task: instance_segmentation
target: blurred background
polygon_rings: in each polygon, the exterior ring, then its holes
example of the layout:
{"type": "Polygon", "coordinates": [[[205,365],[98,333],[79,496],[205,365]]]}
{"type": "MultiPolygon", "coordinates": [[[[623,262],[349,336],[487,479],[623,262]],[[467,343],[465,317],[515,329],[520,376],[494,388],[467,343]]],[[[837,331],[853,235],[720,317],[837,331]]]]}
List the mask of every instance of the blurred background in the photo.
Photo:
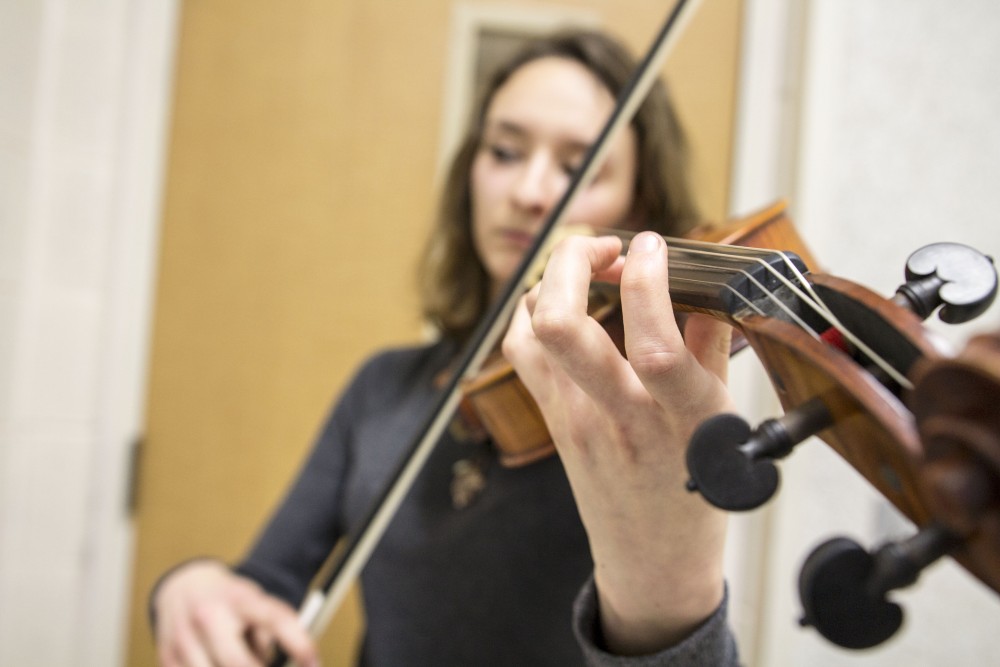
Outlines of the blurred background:
{"type": "MultiPolygon", "coordinates": [[[[412,269],[433,215],[440,170],[463,126],[479,69],[512,41],[568,23],[603,27],[643,53],[672,5],[670,0],[427,1],[355,0],[6,0],[0,4],[0,665],[153,665],[144,601],[155,579],[178,560],[204,554],[237,559],[293,474],[330,402],[361,360],[378,348],[421,339],[412,269]]],[[[923,244],[946,240],[999,252],[1000,170],[1000,5],[983,0],[947,4],[920,0],[704,0],[664,72],[695,151],[694,181],[701,208],[711,221],[744,215],[782,198],[824,269],[890,295],[900,283],[906,256],[923,244]]],[[[729,555],[734,622],[749,666],[977,664],[1000,649],[998,596],[951,562],[938,563],[898,597],[908,609],[904,629],[884,646],[860,653],[838,649],[798,624],[797,578],[802,559],[820,540],[843,533],[868,544],[909,534],[912,527],[818,441],[785,462],[780,497],[764,508],[734,519],[729,555]]],[[[752,353],[736,360],[732,386],[751,422],[778,412],[777,402],[752,353]]],[[[323,638],[327,665],[348,664],[364,614],[353,596],[323,638]]],[[[931,321],[930,328],[956,350],[974,333],[1000,329],[1000,306],[973,322],[953,329],[931,321]]]]}

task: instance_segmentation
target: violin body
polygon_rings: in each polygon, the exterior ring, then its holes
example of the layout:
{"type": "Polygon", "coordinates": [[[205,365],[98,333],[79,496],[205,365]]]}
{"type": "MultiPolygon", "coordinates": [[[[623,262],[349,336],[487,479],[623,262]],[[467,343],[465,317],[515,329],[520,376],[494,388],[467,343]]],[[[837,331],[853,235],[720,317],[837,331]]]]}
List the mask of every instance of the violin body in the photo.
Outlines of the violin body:
{"type": "MultiPolygon", "coordinates": [[[[522,384],[511,366],[496,350],[476,376],[463,383],[463,399],[453,430],[460,438],[474,440],[490,437],[497,448],[499,461],[508,468],[526,465],[556,452],[540,411],[530,394],[522,384]]],[[[795,254],[808,266],[816,265],[812,254],[799,236],[787,215],[787,202],[779,201],[746,217],[734,219],[723,225],[704,224],[693,229],[684,239],[724,246],[739,246],[753,248],[780,248],[795,254]]],[[[623,333],[621,329],[621,316],[615,291],[597,286],[591,293],[590,313],[601,322],[624,354],[623,333]]],[[[703,310],[724,318],[722,313],[698,304],[697,296],[688,301],[680,300],[674,303],[675,310],[686,312],[703,310]]],[[[745,348],[746,342],[737,332],[734,336],[733,353],[745,348]]]]}

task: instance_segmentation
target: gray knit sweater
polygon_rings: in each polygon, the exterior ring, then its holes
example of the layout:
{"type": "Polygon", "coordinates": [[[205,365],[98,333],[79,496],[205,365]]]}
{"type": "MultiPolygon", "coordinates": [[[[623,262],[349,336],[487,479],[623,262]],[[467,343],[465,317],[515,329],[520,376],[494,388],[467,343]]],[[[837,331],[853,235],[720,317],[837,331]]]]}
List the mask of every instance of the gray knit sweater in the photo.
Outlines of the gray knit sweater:
{"type": "MultiPolygon", "coordinates": [[[[497,465],[488,443],[472,444],[445,436],[436,448],[361,575],[367,627],[359,663],[366,666],[474,666],[661,665],[735,665],[735,648],[725,622],[724,606],[688,642],[662,655],[624,661],[600,652],[588,544],[563,470],[557,456],[514,470],[497,465]],[[455,509],[450,489],[455,462],[471,459],[484,470],[486,485],[469,507],[455,509]]],[[[367,361],[335,406],[294,484],[244,561],[235,568],[294,605],[301,601],[311,578],[336,541],[363,518],[437,401],[434,380],[453,357],[454,347],[443,344],[387,351],[367,361]]]]}

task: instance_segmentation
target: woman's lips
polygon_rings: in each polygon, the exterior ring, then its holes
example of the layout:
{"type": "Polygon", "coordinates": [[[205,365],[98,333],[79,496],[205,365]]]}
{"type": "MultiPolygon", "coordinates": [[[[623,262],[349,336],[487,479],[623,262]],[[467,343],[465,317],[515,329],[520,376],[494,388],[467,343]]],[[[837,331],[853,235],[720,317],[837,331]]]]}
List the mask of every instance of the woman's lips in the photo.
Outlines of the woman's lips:
{"type": "Polygon", "coordinates": [[[508,243],[520,249],[525,250],[531,246],[535,238],[535,234],[525,231],[510,229],[504,229],[501,233],[502,238],[508,243]]]}

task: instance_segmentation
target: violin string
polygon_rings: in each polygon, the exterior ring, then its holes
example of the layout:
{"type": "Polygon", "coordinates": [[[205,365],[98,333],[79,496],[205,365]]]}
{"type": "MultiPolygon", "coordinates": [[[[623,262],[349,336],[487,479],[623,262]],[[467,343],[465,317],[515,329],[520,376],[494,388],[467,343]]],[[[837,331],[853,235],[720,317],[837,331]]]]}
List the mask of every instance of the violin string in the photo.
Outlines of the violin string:
{"type": "Polygon", "coordinates": [[[727,283],[718,283],[711,281],[704,281],[688,278],[681,278],[677,280],[683,283],[724,289],[734,295],[735,298],[743,302],[746,307],[752,310],[759,316],[766,317],[766,314],[760,307],[727,283]]]}
{"type": "MultiPolygon", "coordinates": [[[[752,263],[758,263],[768,272],[797,296],[803,304],[828,323],[832,329],[836,330],[903,388],[912,389],[912,384],[906,377],[853,332],[849,330],[818,295],[786,253],[774,251],[758,251],[754,249],[745,249],[752,252],[732,252],[728,250],[738,246],[726,246],[727,252],[720,251],[717,247],[713,250],[689,249],[684,252],[696,255],[702,254],[710,256],[714,259],[741,260],[740,255],[753,256],[752,263]],[[790,280],[761,257],[774,256],[776,252],[793,273],[797,282],[790,280]]],[[[763,285],[745,269],[736,269],[735,273],[741,274],[760,288],[767,298],[787,313],[809,333],[815,337],[819,337],[813,329],[805,325],[798,316],[793,314],[774,293],[763,285]]],[[[698,269],[701,265],[686,260],[679,253],[675,253],[681,267],[698,269]]],[[[671,263],[675,266],[679,263],[675,258],[671,263]]]]}
{"type": "MultiPolygon", "coordinates": [[[[775,297],[757,278],[747,271],[738,269],[731,272],[731,275],[741,274],[761,290],[773,304],[783,311],[786,315],[814,338],[819,339],[820,335],[782,300],[775,297]]],[[[671,278],[671,282],[678,281],[682,283],[703,285],[711,287],[722,288],[734,295],[745,304],[751,305],[758,315],[765,315],[764,311],[752,303],[749,299],[734,288],[726,281],[697,280],[685,277],[671,278]]],[[[688,262],[682,262],[679,267],[675,263],[671,264],[677,268],[685,268],[711,273],[726,272],[722,268],[704,264],[688,262]]]]}
{"type": "MultiPolygon", "coordinates": [[[[687,254],[705,254],[712,258],[738,262],[742,259],[739,255],[746,254],[753,257],[752,262],[758,264],[795,294],[800,300],[811,308],[833,327],[835,318],[832,311],[813,289],[802,273],[787,254],[781,251],[746,249],[752,251],[748,253],[695,250],[687,250],[687,254]],[[775,269],[771,263],[764,260],[776,257],[780,257],[783,263],[791,272],[796,280],[792,281],[775,269]],[[802,290],[808,291],[808,296],[804,294],[802,290]]],[[[760,288],[770,298],[774,297],[769,290],[744,269],[740,268],[735,270],[760,288]]],[[[808,329],[813,336],[818,338],[819,334],[796,318],[804,328],[808,329]]],[[[681,255],[677,255],[681,260],[681,265],[688,261],[681,255]]],[[[675,258],[673,264],[677,266],[675,258]]]]}
{"type": "MultiPolygon", "coordinates": [[[[759,264],[796,295],[801,302],[858,349],[902,387],[912,389],[912,384],[904,375],[853,332],[846,327],[817,293],[786,252],[730,245],[681,238],[663,237],[668,244],[672,266],[684,267],[686,260],[683,253],[708,256],[714,260],[739,261],[747,259],[759,264]],[[795,283],[777,271],[766,259],[778,255],[795,278],[795,283]]],[[[769,299],[787,313],[792,314],[775,295],[756,280],[745,269],[736,269],[740,273],[759,287],[769,299]]],[[[623,253],[635,232],[611,229],[602,230],[623,240],[623,253]]],[[[819,337],[809,326],[803,328],[814,337],[819,337]]],[[[799,324],[804,325],[797,316],[792,316],[799,324]]],[[[725,288],[735,294],[735,289],[725,288]]]]}
{"type": "Polygon", "coordinates": [[[810,294],[814,303],[821,304],[824,312],[828,314],[828,319],[837,331],[858,349],[862,350],[868,358],[885,372],[898,384],[905,389],[912,390],[914,385],[908,378],[874,350],[857,335],[841,322],[832,309],[828,307],[813,287],[811,283],[807,281],[785,252],[778,251],[797,279],[799,284],[810,294]]]}

